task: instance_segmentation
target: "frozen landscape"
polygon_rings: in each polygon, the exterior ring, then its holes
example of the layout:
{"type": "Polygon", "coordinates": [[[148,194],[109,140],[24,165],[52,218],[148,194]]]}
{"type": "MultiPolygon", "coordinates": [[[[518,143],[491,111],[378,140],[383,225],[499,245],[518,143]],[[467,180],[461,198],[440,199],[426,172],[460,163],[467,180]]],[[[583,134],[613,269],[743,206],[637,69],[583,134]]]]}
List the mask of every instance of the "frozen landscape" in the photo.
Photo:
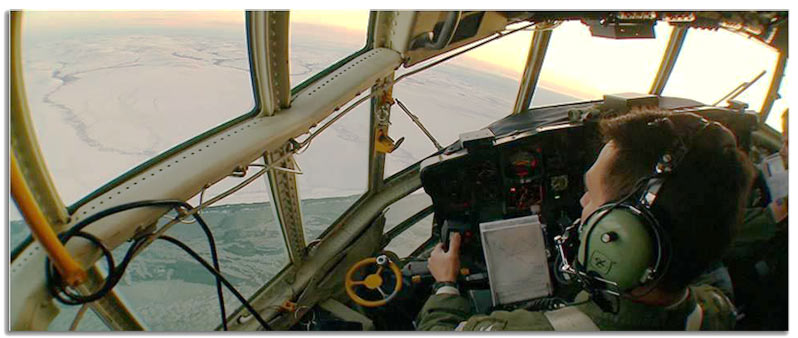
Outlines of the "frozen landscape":
{"type": "MultiPolygon", "coordinates": [[[[243,30],[237,34],[209,34],[121,32],[56,39],[26,39],[24,50],[26,88],[39,143],[58,190],[65,202],[69,205],[129,169],[206,130],[250,111],[254,106],[243,30]]],[[[479,129],[510,113],[517,90],[517,80],[492,73],[489,64],[455,62],[425,71],[396,85],[393,96],[404,102],[444,146],[456,140],[460,133],[479,129]]],[[[188,256],[169,244],[155,244],[134,260],[117,289],[150,330],[212,330],[219,324],[214,279],[188,256]]],[[[313,141],[309,149],[296,158],[304,173],[298,177],[306,237],[313,240],[367,189],[368,105],[359,106],[313,141]]],[[[248,297],[280,270],[288,262],[279,227],[274,223],[265,180],[260,180],[202,213],[216,237],[224,274],[248,297]]],[[[350,32],[303,24],[292,26],[291,61],[291,82],[295,85],[363,46],[364,37],[350,32]]],[[[397,106],[392,110],[391,138],[406,137],[400,148],[386,157],[386,177],[430,155],[436,148],[397,106]]],[[[428,197],[421,191],[395,204],[387,216],[386,230],[430,203],[428,197]]],[[[429,236],[430,216],[398,238],[389,248],[404,256],[429,236]]],[[[169,232],[202,254],[208,256],[208,245],[197,225],[179,224],[169,232]]],[[[577,99],[541,88],[535,96],[534,105],[573,101],[577,99]]],[[[12,205],[10,226],[12,248],[28,235],[12,205]]],[[[66,330],[78,308],[66,308],[51,326],[51,330],[66,330]]],[[[104,326],[91,314],[81,323],[80,330],[104,330],[104,326]]],[[[238,182],[230,178],[206,192],[211,196],[238,182]]],[[[228,314],[240,304],[226,291],[228,314]]],[[[126,248],[125,244],[115,251],[119,259],[126,248]]]]}

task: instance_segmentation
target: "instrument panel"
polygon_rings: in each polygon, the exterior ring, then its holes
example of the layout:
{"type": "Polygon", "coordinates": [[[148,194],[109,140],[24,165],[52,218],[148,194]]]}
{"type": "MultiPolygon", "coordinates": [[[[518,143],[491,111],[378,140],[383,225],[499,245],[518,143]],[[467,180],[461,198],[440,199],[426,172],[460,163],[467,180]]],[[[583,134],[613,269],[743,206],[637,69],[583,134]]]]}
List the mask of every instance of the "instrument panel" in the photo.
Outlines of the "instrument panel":
{"type": "Polygon", "coordinates": [[[480,140],[468,140],[464,138],[441,155],[427,159],[421,165],[421,178],[424,189],[432,198],[435,212],[435,226],[443,226],[446,222],[460,225],[467,237],[476,235],[479,223],[538,214],[548,226],[556,225],[560,219],[575,219],[580,213],[578,201],[583,191],[583,174],[591,163],[594,150],[586,145],[585,129],[582,124],[565,123],[558,125],[501,137],[486,135],[480,140]]]}
{"type": "MultiPolygon", "coordinates": [[[[426,193],[432,198],[434,211],[433,236],[446,246],[451,232],[462,233],[461,255],[461,265],[467,273],[462,280],[471,289],[488,289],[487,270],[479,231],[481,223],[533,215],[538,215],[544,225],[544,238],[547,248],[553,248],[553,237],[559,234],[580,215],[581,209],[578,202],[583,192],[583,174],[589,168],[600,145],[592,142],[593,125],[567,121],[533,127],[535,128],[496,137],[489,128],[461,135],[460,140],[441,154],[427,159],[421,163],[421,180],[426,193]]],[[[546,250],[550,267],[555,265],[556,252],[546,250]]],[[[556,292],[561,285],[554,283],[556,292]]]]}

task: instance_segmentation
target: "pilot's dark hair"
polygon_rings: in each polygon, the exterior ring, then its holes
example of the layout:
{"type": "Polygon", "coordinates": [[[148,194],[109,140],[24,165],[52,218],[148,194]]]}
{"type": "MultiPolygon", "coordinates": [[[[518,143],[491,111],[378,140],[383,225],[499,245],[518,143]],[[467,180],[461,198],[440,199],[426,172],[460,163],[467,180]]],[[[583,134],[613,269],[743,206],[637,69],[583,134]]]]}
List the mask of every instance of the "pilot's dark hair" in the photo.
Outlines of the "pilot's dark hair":
{"type": "Polygon", "coordinates": [[[742,218],[743,210],[752,181],[752,170],[747,158],[737,147],[735,138],[729,130],[716,123],[701,130],[698,116],[693,114],[674,114],[654,108],[633,110],[624,115],[601,121],[599,129],[605,142],[613,142],[617,149],[617,156],[610,166],[608,176],[604,178],[611,195],[619,198],[635,190],[635,183],[654,174],[654,169],[659,159],[667,152],[673,152],[674,134],[693,138],[688,151],[666,179],[651,210],[671,241],[670,266],[658,285],[666,291],[677,291],[683,289],[723,255],[731,243],[742,218]],[[666,117],[673,122],[673,126],[666,128],[651,122],[666,117]]]}

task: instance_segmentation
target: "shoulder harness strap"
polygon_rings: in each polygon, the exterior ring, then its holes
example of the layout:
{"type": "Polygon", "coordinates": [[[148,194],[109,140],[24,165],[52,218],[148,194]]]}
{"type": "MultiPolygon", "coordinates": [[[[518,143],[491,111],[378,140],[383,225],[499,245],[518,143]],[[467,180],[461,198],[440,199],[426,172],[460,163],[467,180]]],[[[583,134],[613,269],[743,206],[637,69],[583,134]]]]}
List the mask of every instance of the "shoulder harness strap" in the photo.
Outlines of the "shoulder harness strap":
{"type": "Polygon", "coordinates": [[[568,331],[572,332],[579,331],[598,331],[600,330],[592,320],[591,318],[582,312],[575,306],[569,306],[557,310],[544,312],[544,314],[555,331],[568,331]]]}

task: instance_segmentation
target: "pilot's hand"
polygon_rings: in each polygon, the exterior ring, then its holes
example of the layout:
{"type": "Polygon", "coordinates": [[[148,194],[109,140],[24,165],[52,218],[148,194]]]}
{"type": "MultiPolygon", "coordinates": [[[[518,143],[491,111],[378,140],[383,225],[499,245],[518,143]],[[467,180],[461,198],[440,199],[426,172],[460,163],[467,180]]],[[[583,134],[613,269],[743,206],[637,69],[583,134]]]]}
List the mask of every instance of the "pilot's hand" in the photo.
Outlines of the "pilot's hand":
{"type": "Polygon", "coordinates": [[[459,255],[461,240],[461,235],[457,232],[453,232],[450,236],[449,250],[445,252],[441,243],[438,244],[433,250],[428,261],[428,269],[437,282],[456,282],[460,267],[460,262],[459,255]]]}

